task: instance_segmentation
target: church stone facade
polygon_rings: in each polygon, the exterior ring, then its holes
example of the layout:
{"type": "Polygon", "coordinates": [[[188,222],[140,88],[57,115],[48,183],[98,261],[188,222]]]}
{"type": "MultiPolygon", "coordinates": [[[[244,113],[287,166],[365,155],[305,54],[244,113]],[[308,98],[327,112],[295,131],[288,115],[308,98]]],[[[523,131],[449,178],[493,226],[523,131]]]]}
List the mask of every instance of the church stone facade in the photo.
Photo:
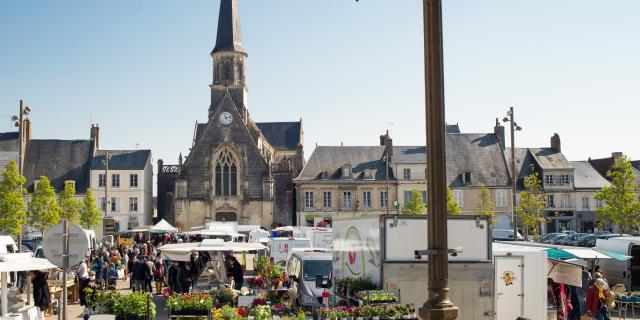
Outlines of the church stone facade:
{"type": "Polygon", "coordinates": [[[189,155],[184,160],[180,154],[177,165],[166,165],[162,160],[158,160],[158,217],[163,218],[184,229],[202,225],[210,221],[236,221],[240,224],[255,224],[267,227],[293,224],[295,208],[295,191],[292,179],[299,174],[304,164],[302,121],[294,122],[276,122],[256,123],[251,118],[247,107],[246,64],[247,54],[244,49],[240,29],[237,0],[221,0],[216,44],[211,54],[213,61],[213,80],[211,86],[211,102],[206,123],[197,123],[189,155]]]}

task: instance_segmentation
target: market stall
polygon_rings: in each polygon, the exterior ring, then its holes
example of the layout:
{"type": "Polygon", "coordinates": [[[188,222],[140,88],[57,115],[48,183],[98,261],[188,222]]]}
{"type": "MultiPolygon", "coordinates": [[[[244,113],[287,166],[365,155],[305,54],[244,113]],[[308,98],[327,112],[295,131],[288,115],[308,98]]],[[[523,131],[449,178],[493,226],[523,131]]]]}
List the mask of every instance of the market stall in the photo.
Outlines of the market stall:
{"type": "Polygon", "coordinates": [[[165,220],[163,219],[160,221],[152,227],[148,229],[148,232],[153,233],[166,233],[164,232],[173,233],[178,232],[178,229],[174,227],[165,220]]]}
{"type": "Polygon", "coordinates": [[[20,314],[15,316],[22,320],[24,315],[26,315],[28,319],[30,315],[36,315],[31,309],[35,309],[36,307],[28,306],[24,307],[24,303],[21,304],[17,299],[9,299],[8,281],[9,273],[14,272],[38,270],[42,270],[57,269],[58,267],[52,264],[46,259],[32,257],[31,253],[8,253],[0,255],[0,278],[2,289],[1,287],[0,295],[2,315],[3,319],[10,319],[10,312],[19,312],[20,314]],[[9,305],[9,300],[12,300],[12,306],[9,305]]]}

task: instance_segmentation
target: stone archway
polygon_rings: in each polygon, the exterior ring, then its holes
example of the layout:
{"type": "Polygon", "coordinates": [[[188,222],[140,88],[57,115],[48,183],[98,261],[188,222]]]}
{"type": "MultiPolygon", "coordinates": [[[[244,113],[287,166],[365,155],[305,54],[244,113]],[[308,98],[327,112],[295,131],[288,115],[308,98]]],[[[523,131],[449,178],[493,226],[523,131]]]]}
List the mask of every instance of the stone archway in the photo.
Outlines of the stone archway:
{"type": "Polygon", "coordinates": [[[237,221],[237,214],[234,212],[217,212],[215,218],[216,221],[237,221]]]}

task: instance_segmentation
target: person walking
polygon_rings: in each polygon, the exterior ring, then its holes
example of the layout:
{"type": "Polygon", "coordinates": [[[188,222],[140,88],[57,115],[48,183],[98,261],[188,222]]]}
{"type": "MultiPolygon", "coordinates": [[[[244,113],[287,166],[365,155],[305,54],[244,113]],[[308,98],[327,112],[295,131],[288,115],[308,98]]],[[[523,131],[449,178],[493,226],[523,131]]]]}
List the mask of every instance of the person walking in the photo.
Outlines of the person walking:
{"type": "Polygon", "coordinates": [[[181,292],[179,282],[178,276],[179,270],[179,263],[174,261],[169,268],[167,273],[168,281],[169,288],[172,292],[179,293],[181,292]]]}
{"type": "Polygon", "coordinates": [[[47,310],[51,302],[50,292],[46,277],[44,273],[39,271],[32,271],[32,281],[33,293],[34,305],[40,309],[37,312],[37,320],[45,320],[44,312],[47,310]]]}
{"type": "Polygon", "coordinates": [[[103,261],[101,257],[102,256],[97,255],[94,259],[92,268],[95,274],[95,281],[96,285],[100,288],[102,288],[102,282],[101,284],[103,277],[102,275],[103,271],[103,261]]]}
{"type": "Polygon", "coordinates": [[[135,287],[134,291],[139,291],[144,292],[146,289],[146,281],[150,273],[147,264],[141,259],[143,258],[139,258],[136,262],[134,267],[135,287]]]}
{"type": "Polygon", "coordinates": [[[90,280],[89,276],[89,272],[87,264],[86,259],[83,259],[79,266],[78,265],[77,271],[79,282],[79,291],[80,305],[85,307],[86,303],[86,294],[85,289],[89,286],[90,280]]]}
{"type": "Polygon", "coordinates": [[[152,284],[155,272],[155,265],[152,256],[148,256],[145,260],[146,265],[149,270],[149,276],[147,277],[146,284],[146,291],[152,293],[153,291],[152,284]]]}
{"type": "Polygon", "coordinates": [[[605,291],[608,290],[608,286],[606,282],[601,278],[597,278],[592,285],[588,288],[587,293],[585,307],[587,315],[595,317],[598,320],[609,320],[608,307],[606,301],[605,291]]]}
{"type": "Polygon", "coordinates": [[[128,271],[129,275],[129,279],[130,289],[135,292],[135,278],[134,273],[136,262],[137,257],[136,255],[132,255],[131,259],[129,259],[128,264],[127,262],[126,268],[128,271]]]}
{"type": "Polygon", "coordinates": [[[162,289],[164,285],[164,266],[160,257],[157,257],[155,262],[154,269],[154,279],[156,288],[156,292],[157,296],[162,294],[162,289]]]}

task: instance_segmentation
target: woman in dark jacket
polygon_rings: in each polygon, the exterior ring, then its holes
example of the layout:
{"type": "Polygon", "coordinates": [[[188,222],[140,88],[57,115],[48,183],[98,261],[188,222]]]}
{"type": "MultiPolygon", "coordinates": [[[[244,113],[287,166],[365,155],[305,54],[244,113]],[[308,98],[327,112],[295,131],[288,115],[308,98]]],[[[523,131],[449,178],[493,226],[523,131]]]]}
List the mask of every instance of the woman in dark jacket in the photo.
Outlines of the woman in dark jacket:
{"type": "Polygon", "coordinates": [[[39,271],[32,271],[32,277],[33,297],[35,306],[39,307],[38,315],[38,319],[44,319],[44,311],[48,309],[51,301],[50,296],[50,292],[49,288],[45,274],[39,271]]]}
{"type": "Polygon", "coordinates": [[[189,291],[193,283],[192,280],[192,272],[190,262],[183,262],[185,263],[181,263],[178,273],[178,278],[180,286],[181,292],[182,293],[189,293],[189,291]]]}

